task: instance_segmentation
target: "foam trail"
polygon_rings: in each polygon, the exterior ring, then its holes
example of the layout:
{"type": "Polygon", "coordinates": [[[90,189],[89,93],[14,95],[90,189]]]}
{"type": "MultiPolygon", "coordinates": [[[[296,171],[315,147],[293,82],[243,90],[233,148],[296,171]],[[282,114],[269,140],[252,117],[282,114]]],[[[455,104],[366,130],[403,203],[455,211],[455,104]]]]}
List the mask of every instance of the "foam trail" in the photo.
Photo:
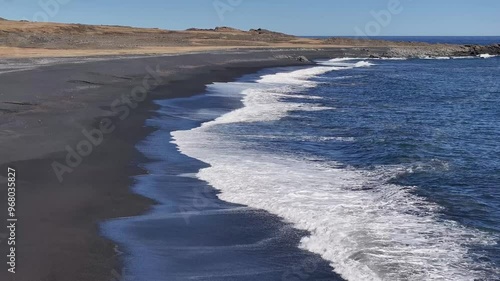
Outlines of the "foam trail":
{"type": "Polygon", "coordinates": [[[256,82],[262,83],[273,84],[290,84],[308,86],[313,86],[316,84],[307,79],[327,72],[341,69],[340,67],[336,67],[318,66],[319,67],[314,67],[295,71],[291,72],[279,73],[271,75],[265,75],[261,77],[262,78],[256,82]]]}
{"type": "Polygon", "coordinates": [[[496,57],[495,55],[483,54],[476,56],[456,56],[448,57],[444,56],[432,57],[430,56],[420,57],[420,59],[429,60],[441,60],[460,59],[476,59],[480,58],[484,59],[496,57]]]}
{"type": "MultiPolygon", "coordinates": [[[[293,156],[259,151],[234,134],[225,132],[222,127],[232,124],[240,124],[278,120],[288,115],[291,110],[333,110],[318,105],[284,102],[282,96],[293,96],[318,83],[307,79],[329,72],[356,68],[357,61],[347,66],[316,67],[295,71],[263,76],[255,83],[229,83],[212,85],[211,91],[220,88],[223,93],[233,86],[236,93],[242,95],[244,107],[224,115],[195,129],[172,132],[173,141],[182,153],[208,163],[211,167],[203,169],[196,175],[221,191],[220,198],[224,200],[266,210],[282,217],[301,229],[307,230],[312,234],[302,239],[300,247],[319,254],[330,261],[335,270],[348,280],[488,280],[488,274],[478,270],[478,264],[468,256],[468,245],[495,243],[493,239],[484,233],[463,227],[452,221],[444,221],[436,214],[440,207],[412,194],[412,188],[387,184],[385,173],[341,168],[335,163],[321,165],[293,156]]],[[[331,65],[346,61],[329,61],[331,65]]],[[[357,66],[370,66],[364,63],[357,66]]]]}
{"type": "Polygon", "coordinates": [[[454,56],[450,58],[454,59],[475,59],[478,57],[472,56],[454,56]]]}
{"type": "Polygon", "coordinates": [[[481,54],[480,53],[479,58],[483,58],[483,59],[496,57],[496,55],[485,54],[481,54]]]}
{"type": "Polygon", "coordinates": [[[377,59],[384,60],[408,60],[408,58],[404,57],[382,57],[377,59]]]}
{"type": "Polygon", "coordinates": [[[365,60],[361,60],[356,62],[351,62],[354,60],[360,60],[357,58],[343,58],[339,59],[333,59],[326,61],[321,61],[320,64],[327,66],[336,67],[342,69],[350,69],[360,67],[366,67],[373,66],[374,64],[365,60]]]}

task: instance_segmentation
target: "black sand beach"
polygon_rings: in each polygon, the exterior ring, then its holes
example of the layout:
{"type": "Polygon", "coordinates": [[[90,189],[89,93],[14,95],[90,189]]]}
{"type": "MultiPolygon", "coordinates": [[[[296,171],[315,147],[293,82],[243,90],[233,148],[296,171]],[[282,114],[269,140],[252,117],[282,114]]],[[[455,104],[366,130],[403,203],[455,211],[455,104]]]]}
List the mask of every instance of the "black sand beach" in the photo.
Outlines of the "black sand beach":
{"type": "Polygon", "coordinates": [[[204,94],[189,98],[173,99],[158,101],[161,107],[152,119],[145,123],[150,127],[158,129],[138,144],[138,148],[149,161],[140,164],[148,173],[134,177],[133,191],[159,202],[151,211],[141,216],[114,220],[103,224],[103,233],[119,244],[121,250],[127,253],[123,255],[125,262],[122,280],[301,280],[341,280],[326,261],[322,260],[319,256],[297,248],[300,239],[308,233],[297,230],[277,217],[264,211],[252,209],[245,206],[227,203],[218,199],[216,190],[194,176],[201,169],[208,165],[177,152],[177,145],[170,143],[172,131],[188,130],[214,118],[214,113],[228,111],[242,106],[238,97],[215,97],[204,94]]]}
{"type": "MultiPolygon", "coordinates": [[[[334,49],[323,51],[288,50],[205,53],[156,57],[126,58],[47,65],[32,69],[0,74],[0,128],[1,170],[6,171],[9,166],[17,170],[17,261],[15,278],[2,270],[0,280],[113,280],[122,266],[113,242],[99,235],[99,224],[107,219],[139,215],[151,208],[155,201],[132,193],[133,176],[143,174],[140,164],[148,162],[134,146],[154,131],[143,124],[158,108],[152,101],[159,99],[190,96],[204,92],[205,85],[214,82],[225,82],[266,67],[301,65],[294,57],[304,55],[311,59],[324,57],[359,56],[362,51],[351,49],[334,49]],[[135,93],[139,101],[130,100],[130,93],[135,93]],[[103,137],[93,133],[99,127],[103,137]],[[137,90],[142,85],[147,91],[137,90]],[[59,171],[59,178],[53,170],[59,171]]],[[[213,191],[210,197],[221,212],[213,212],[193,217],[191,224],[186,225],[183,219],[161,219],[152,233],[164,233],[168,230],[174,244],[185,247],[198,243],[211,242],[214,246],[252,243],[260,239],[277,239],[271,248],[264,246],[229,257],[220,256],[215,261],[216,251],[212,256],[196,257],[196,252],[182,251],[173,253],[171,266],[184,273],[190,265],[177,263],[190,261],[199,264],[217,264],[228,267],[245,268],[250,254],[262,257],[262,262],[278,265],[261,280],[273,280],[286,273],[285,266],[300,267],[305,261],[319,257],[295,248],[302,234],[276,217],[264,212],[220,202],[213,191]]],[[[165,181],[165,185],[172,186],[170,200],[191,200],[179,190],[187,184],[204,190],[204,183],[191,178],[178,182],[165,181]]],[[[333,277],[326,262],[320,260],[317,272],[330,281],[333,277]]],[[[190,164],[179,169],[195,173],[202,163],[183,161],[190,164]]],[[[7,196],[5,184],[0,189],[0,200],[5,201],[7,196]]],[[[136,225],[135,231],[149,231],[147,227],[136,225]]],[[[1,243],[1,253],[7,252],[6,243],[1,243]]],[[[6,221],[6,213],[1,211],[0,220],[6,221]]],[[[6,257],[2,253],[0,261],[6,265],[6,257]]],[[[260,276],[252,276],[247,280],[255,280],[260,276]]]]}

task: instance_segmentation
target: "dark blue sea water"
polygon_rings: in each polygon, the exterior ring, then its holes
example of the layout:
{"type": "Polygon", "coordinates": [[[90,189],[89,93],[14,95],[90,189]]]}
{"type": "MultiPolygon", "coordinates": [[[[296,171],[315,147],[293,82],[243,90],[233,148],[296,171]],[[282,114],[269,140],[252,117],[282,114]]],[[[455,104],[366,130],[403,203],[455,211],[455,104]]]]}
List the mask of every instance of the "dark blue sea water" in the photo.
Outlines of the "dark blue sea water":
{"type": "Polygon", "coordinates": [[[223,200],[265,210],[310,233],[300,241],[299,247],[320,255],[332,265],[333,270],[348,280],[500,280],[500,93],[500,57],[485,59],[426,60],[373,60],[335,59],[321,62],[316,67],[274,69],[231,83],[220,83],[209,86],[207,98],[222,98],[228,101],[242,101],[243,108],[218,110],[220,117],[195,129],[173,132],[173,139],[181,153],[211,165],[197,172],[197,177],[220,191],[219,197],[223,200]]]}
{"type": "MultiPolygon", "coordinates": [[[[382,40],[394,41],[405,42],[418,42],[435,43],[458,44],[474,44],[483,45],[500,44],[500,36],[373,36],[369,39],[382,40]]],[[[310,38],[328,38],[333,36],[303,36],[310,38]]],[[[355,36],[340,36],[338,37],[353,38],[360,38],[355,36]]]]}

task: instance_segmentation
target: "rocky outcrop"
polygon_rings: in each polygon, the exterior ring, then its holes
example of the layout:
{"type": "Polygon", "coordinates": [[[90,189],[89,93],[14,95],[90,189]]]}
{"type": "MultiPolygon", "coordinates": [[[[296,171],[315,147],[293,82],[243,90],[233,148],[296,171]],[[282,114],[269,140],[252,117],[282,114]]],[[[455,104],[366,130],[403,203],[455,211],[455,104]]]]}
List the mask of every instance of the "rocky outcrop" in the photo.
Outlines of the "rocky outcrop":
{"type": "Polygon", "coordinates": [[[485,54],[494,55],[500,55],[500,44],[496,44],[487,46],[473,45],[457,45],[435,44],[436,45],[420,46],[413,46],[391,47],[384,53],[380,56],[387,57],[407,57],[411,58],[434,57],[444,57],[467,56],[477,56],[485,54]]]}
{"type": "Polygon", "coordinates": [[[493,45],[486,46],[476,45],[466,45],[464,46],[468,48],[468,54],[471,55],[477,56],[478,55],[485,54],[496,55],[500,55],[500,44],[495,44],[493,45]]]}
{"type": "Polygon", "coordinates": [[[460,53],[466,52],[466,48],[464,46],[452,45],[437,45],[433,46],[413,46],[397,47],[393,47],[389,48],[385,54],[382,54],[383,57],[405,57],[410,58],[433,57],[437,57],[454,56],[460,53]]]}
{"type": "Polygon", "coordinates": [[[294,36],[283,33],[271,31],[266,29],[259,28],[257,29],[250,29],[249,32],[252,33],[260,35],[266,35],[280,37],[296,37],[294,36]]]}
{"type": "MultiPolygon", "coordinates": [[[[408,57],[412,58],[427,57],[442,57],[465,56],[478,56],[483,54],[500,55],[500,44],[495,44],[487,46],[475,45],[432,44],[423,42],[414,42],[390,41],[361,38],[332,37],[324,40],[325,43],[338,46],[346,46],[369,47],[365,52],[374,58],[379,57],[408,57]],[[386,51],[373,53],[371,49],[379,47],[387,49],[386,51]]],[[[365,51],[365,49],[360,49],[361,51],[365,51]]]]}
{"type": "Polygon", "coordinates": [[[277,59],[279,59],[292,60],[305,63],[310,63],[311,61],[306,57],[302,55],[298,56],[290,55],[277,55],[273,57],[277,59]]]}
{"type": "Polygon", "coordinates": [[[300,56],[296,57],[296,60],[300,62],[310,62],[310,61],[307,57],[303,56],[300,56]]]}

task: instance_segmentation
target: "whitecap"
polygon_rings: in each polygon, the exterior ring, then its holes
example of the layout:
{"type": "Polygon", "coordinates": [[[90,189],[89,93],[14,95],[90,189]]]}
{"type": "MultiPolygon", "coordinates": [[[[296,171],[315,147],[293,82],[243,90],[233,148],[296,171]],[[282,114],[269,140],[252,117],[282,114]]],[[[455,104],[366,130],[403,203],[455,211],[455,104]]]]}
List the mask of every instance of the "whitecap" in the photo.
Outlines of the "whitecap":
{"type": "Polygon", "coordinates": [[[485,54],[481,54],[477,57],[485,59],[490,58],[496,57],[496,55],[485,54]]]}
{"type": "MultiPolygon", "coordinates": [[[[283,96],[290,94],[304,95],[301,91],[319,84],[309,79],[330,71],[343,71],[335,67],[313,67],[305,69],[262,76],[256,83],[247,83],[245,87],[238,83],[236,95],[242,95],[244,107],[233,111],[191,130],[172,132],[173,141],[182,153],[211,165],[196,175],[220,191],[219,197],[224,200],[265,210],[282,217],[299,229],[307,230],[310,235],[302,239],[300,247],[318,254],[330,262],[336,271],[348,280],[488,280],[488,274],[477,269],[482,267],[469,256],[469,246],[494,244],[496,239],[480,231],[464,227],[455,222],[442,219],[439,215],[439,206],[413,193],[413,188],[391,184],[386,181],[402,168],[380,167],[372,172],[345,167],[333,162],[320,164],[300,157],[269,152],[264,153],[257,148],[250,148],[232,134],[218,130],[219,126],[234,123],[275,121],[287,116],[291,110],[333,110],[316,105],[283,101],[283,96]]],[[[360,66],[369,66],[362,62],[360,66]]],[[[337,61],[329,63],[344,63],[337,61]]]]}

